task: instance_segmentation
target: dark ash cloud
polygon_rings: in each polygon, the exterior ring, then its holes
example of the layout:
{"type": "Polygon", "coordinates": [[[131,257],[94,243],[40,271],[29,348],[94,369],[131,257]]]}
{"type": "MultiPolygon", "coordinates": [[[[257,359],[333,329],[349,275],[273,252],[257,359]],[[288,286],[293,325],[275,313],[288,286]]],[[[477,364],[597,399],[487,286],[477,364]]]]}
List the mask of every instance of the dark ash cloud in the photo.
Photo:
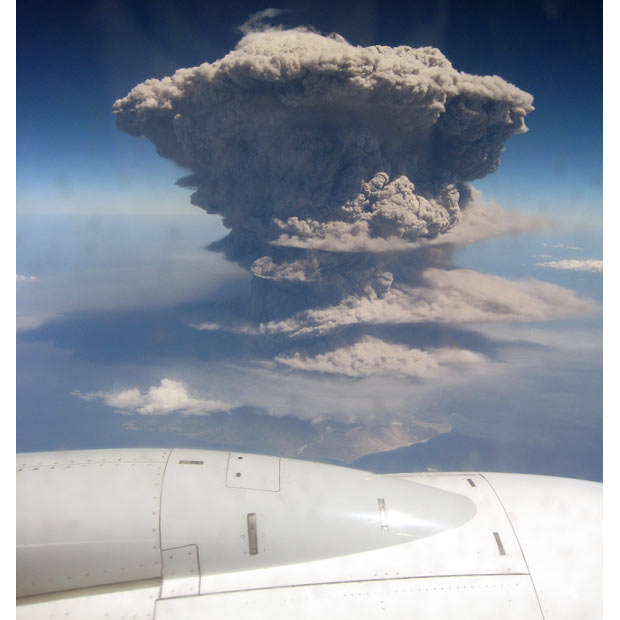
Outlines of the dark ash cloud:
{"type": "MultiPolygon", "coordinates": [[[[231,53],[214,63],[177,71],[172,77],[144,82],[114,104],[118,128],[132,135],[143,136],[153,142],[159,154],[192,171],[178,184],[196,188],[191,201],[209,213],[220,214],[231,235],[213,246],[261,277],[305,282],[320,279],[338,287],[332,272],[352,270],[350,264],[334,270],[334,257],[285,247],[286,237],[331,238],[331,246],[320,248],[334,254],[350,251],[349,240],[361,236],[391,252],[395,240],[407,244],[438,238],[454,227],[472,198],[466,181],[487,175],[497,168],[504,143],[511,135],[525,131],[524,117],[533,109],[531,96],[496,76],[477,77],[456,71],[438,49],[376,46],[366,48],[353,46],[337,35],[326,37],[305,30],[271,30],[247,33],[231,53]]],[[[367,274],[358,288],[362,291],[375,275],[367,274]]]]}
{"type": "MultiPolygon", "coordinates": [[[[496,171],[506,140],[527,130],[523,118],[533,110],[532,96],[497,76],[475,76],[456,70],[439,50],[429,47],[353,46],[337,34],[324,36],[305,28],[290,30],[265,26],[264,20],[278,14],[271,9],[252,16],[241,29],[244,36],[233,51],[215,62],[177,71],[173,76],[145,81],[113,105],[119,130],[149,139],[160,154],[192,172],[177,183],[195,189],[191,201],[208,213],[220,215],[230,234],[209,246],[251,272],[253,323],[226,325],[212,316],[194,324],[201,330],[226,329],[248,335],[316,336],[357,324],[537,320],[577,314],[592,307],[566,289],[534,281],[517,283],[465,270],[451,270],[450,249],[494,236],[536,228],[540,220],[503,213],[500,208],[485,204],[469,182],[496,171]]],[[[278,360],[299,369],[312,367],[352,374],[354,365],[375,374],[382,356],[362,361],[360,355],[384,350],[379,343],[360,340],[323,359],[286,353],[278,360]]],[[[402,351],[389,345],[389,360],[410,359],[412,375],[425,365],[437,365],[437,352],[402,351]]],[[[464,360],[469,352],[450,352],[450,359],[464,360]]]]}

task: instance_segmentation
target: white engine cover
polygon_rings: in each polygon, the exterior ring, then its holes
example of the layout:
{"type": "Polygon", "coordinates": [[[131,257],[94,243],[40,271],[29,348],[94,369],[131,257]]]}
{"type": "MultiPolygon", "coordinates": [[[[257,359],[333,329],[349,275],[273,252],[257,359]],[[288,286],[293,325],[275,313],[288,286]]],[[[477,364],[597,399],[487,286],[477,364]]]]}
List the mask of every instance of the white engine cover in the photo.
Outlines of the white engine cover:
{"type": "Polygon", "coordinates": [[[357,470],[279,457],[184,449],[180,450],[105,450],[18,455],[17,550],[18,619],[69,617],[86,619],[131,617],[160,620],[214,617],[249,618],[448,618],[560,620],[601,617],[601,485],[597,483],[519,474],[430,473],[381,476],[357,470]]]}

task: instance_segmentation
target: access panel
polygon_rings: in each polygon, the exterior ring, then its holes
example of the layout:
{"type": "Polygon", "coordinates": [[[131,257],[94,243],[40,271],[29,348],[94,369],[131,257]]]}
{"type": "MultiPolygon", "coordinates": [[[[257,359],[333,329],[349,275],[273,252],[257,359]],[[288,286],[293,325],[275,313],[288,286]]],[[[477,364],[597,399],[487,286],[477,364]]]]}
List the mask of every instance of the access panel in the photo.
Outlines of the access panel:
{"type": "Polygon", "coordinates": [[[239,488],[268,491],[272,491],[276,492],[280,490],[280,459],[276,457],[235,453],[230,453],[228,461],[226,484],[228,488],[239,488]]]}

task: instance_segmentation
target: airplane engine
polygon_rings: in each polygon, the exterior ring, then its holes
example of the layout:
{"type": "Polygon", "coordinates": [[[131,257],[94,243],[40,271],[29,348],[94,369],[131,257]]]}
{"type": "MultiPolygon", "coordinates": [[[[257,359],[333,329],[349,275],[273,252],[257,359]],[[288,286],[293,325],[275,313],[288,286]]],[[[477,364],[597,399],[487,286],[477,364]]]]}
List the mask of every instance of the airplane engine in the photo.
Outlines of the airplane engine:
{"type": "Polygon", "coordinates": [[[601,483],[542,476],[489,473],[417,473],[386,475],[293,459],[248,454],[186,449],[125,449],[17,454],[17,618],[26,619],[60,617],[85,618],[194,619],[227,615],[234,618],[381,618],[573,619],[601,617],[601,483]]]}

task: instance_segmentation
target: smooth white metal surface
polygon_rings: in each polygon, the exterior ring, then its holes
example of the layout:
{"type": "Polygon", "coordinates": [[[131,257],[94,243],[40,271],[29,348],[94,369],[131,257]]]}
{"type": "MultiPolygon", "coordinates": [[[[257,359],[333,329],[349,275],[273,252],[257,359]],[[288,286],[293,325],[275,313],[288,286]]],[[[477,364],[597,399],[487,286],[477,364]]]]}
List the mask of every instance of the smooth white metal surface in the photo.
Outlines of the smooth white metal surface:
{"type": "MultiPolygon", "coordinates": [[[[524,574],[528,572],[517,540],[504,510],[492,488],[483,477],[475,474],[419,474],[411,476],[418,483],[463,496],[476,505],[476,512],[468,521],[456,527],[447,529],[436,535],[409,542],[406,537],[401,544],[309,562],[293,563],[243,572],[203,575],[201,582],[201,593],[205,593],[250,588],[264,588],[297,584],[429,576],[495,574],[524,574]],[[493,532],[499,532],[506,554],[501,556],[493,532]],[[471,487],[467,478],[476,480],[477,487],[471,487]]],[[[381,528],[380,514],[377,506],[377,529],[381,528]]],[[[389,503],[386,495],[386,508],[389,522],[389,503]]],[[[419,485],[412,485],[411,492],[415,492],[419,485]]],[[[390,477],[379,477],[386,480],[390,477]]]]}
{"type": "Polygon", "coordinates": [[[545,620],[564,620],[568,618],[602,618],[602,487],[600,483],[544,476],[485,473],[484,477],[492,484],[505,508],[517,535],[540,600],[545,620]]]}
{"type": "Polygon", "coordinates": [[[438,620],[471,618],[477,620],[543,620],[529,576],[479,576],[475,577],[443,577],[346,583],[308,586],[295,588],[280,588],[210,595],[157,602],[155,620],[203,620],[207,618],[233,617],[237,620],[279,619],[316,620],[341,620],[349,618],[360,620],[393,619],[438,620]]]}
{"type": "Polygon", "coordinates": [[[19,601],[16,610],[16,620],[118,620],[122,619],[153,620],[155,611],[155,603],[159,597],[160,585],[157,579],[147,584],[142,582],[82,589],[54,595],[36,596],[19,601]]]}
{"type": "Polygon", "coordinates": [[[17,464],[17,597],[116,583],[123,583],[161,576],[159,529],[159,506],[164,470],[169,451],[154,450],[108,451],[50,453],[30,455],[19,454],[17,464]]]}
{"type": "Polygon", "coordinates": [[[357,470],[290,459],[201,450],[101,450],[18,455],[17,565],[18,619],[23,620],[68,617],[87,620],[103,618],[165,620],[215,617],[248,618],[390,618],[572,620],[601,617],[601,484],[541,476],[467,473],[429,473],[380,476],[357,470]]]}
{"type": "MultiPolygon", "coordinates": [[[[347,556],[373,549],[382,549],[433,536],[441,532],[455,528],[472,519],[476,512],[476,505],[467,496],[424,485],[345,468],[280,458],[280,490],[276,492],[252,488],[232,488],[226,484],[231,470],[228,452],[208,452],[201,467],[184,465],[179,461],[199,460],[200,451],[174,450],[168,464],[164,485],[161,517],[162,543],[165,548],[196,544],[199,551],[202,580],[201,591],[212,589],[205,577],[272,567],[283,567],[328,558],[347,556]],[[248,517],[254,515],[257,550],[253,554],[249,543],[248,517]],[[385,512],[382,518],[378,498],[384,499],[385,512]]],[[[280,568],[286,576],[287,569],[280,568]]]]}

